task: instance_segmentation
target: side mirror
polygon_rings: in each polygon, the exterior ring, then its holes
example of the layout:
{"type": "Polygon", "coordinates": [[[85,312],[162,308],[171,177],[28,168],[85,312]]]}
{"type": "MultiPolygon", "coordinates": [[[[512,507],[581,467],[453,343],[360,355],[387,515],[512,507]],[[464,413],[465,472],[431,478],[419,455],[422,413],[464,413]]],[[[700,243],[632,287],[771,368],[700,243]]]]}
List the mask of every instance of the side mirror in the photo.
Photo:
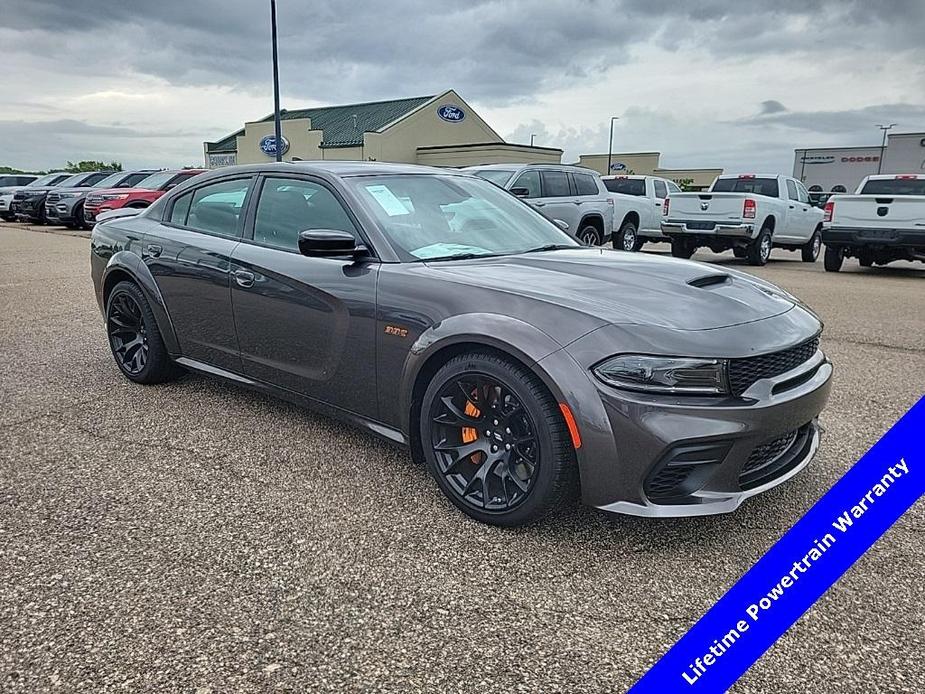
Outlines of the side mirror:
{"type": "Polygon", "coordinates": [[[530,192],[528,188],[522,187],[515,187],[510,189],[511,194],[516,195],[514,196],[524,198],[528,197],[530,192]]]}
{"type": "Polygon", "coordinates": [[[325,229],[313,229],[300,232],[298,242],[299,250],[301,254],[308,257],[333,258],[355,257],[366,252],[365,246],[358,245],[355,237],[352,233],[341,230],[325,229]]]}
{"type": "Polygon", "coordinates": [[[568,223],[563,220],[559,219],[553,219],[552,221],[561,229],[565,231],[568,231],[569,227],[568,223]]]}

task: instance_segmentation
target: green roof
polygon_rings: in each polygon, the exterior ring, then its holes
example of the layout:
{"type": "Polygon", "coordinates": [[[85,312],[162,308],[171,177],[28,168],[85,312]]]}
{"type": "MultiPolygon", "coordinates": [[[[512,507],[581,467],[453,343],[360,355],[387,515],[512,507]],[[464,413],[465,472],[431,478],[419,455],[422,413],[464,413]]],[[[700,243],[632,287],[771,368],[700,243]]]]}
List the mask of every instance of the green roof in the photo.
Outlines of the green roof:
{"type": "MultiPolygon", "coordinates": [[[[281,120],[288,120],[310,118],[312,129],[323,131],[321,148],[349,147],[363,145],[363,133],[377,130],[433,99],[433,95],[404,99],[293,110],[294,111],[281,110],[281,120]]],[[[208,153],[236,152],[236,137],[244,133],[242,129],[216,142],[206,144],[208,153]]],[[[272,113],[258,122],[268,122],[273,120],[272,113]]]]}

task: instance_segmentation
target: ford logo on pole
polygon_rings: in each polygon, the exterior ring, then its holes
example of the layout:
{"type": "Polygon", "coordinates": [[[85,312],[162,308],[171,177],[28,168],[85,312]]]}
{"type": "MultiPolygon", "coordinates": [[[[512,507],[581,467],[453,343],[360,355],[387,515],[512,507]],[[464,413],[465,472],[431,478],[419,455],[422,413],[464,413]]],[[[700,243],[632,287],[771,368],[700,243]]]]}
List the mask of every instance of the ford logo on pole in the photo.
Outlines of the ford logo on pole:
{"type": "MultiPolygon", "coordinates": [[[[261,139],[259,146],[260,150],[267,156],[275,157],[276,153],[276,139],[274,135],[267,135],[261,139]]],[[[288,150],[290,145],[289,141],[285,137],[281,137],[282,147],[281,154],[285,154],[288,150]]]]}
{"type": "Polygon", "coordinates": [[[460,107],[453,105],[443,105],[437,109],[437,114],[442,120],[450,122],[461,122],[465,117],[465,113],[460,107]]]}

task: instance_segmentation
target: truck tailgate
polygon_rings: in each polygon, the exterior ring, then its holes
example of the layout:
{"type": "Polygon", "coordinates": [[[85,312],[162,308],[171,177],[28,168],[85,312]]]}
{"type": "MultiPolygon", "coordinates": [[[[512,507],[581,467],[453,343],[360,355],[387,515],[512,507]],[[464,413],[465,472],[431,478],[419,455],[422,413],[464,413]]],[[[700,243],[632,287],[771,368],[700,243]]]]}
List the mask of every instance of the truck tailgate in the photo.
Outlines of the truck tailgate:
{"type": "Polygon", "coordinates": [[[846,196],[835,196],[831,199],[833,210],[831,227],[898,229],[918,229],[925,230],[925,196],[898,196],[892,197],[876,195],[850,195],[846,196]]]}
{"type": "Polygon", "coordinates": [[[745,193],[712,193],[705,192],[701,193],[674,193],[670,195],[669,220],[695,220],[700,219],[717,221],[736,220],[742,220],[744,199],[751,196],[745,193]]]}

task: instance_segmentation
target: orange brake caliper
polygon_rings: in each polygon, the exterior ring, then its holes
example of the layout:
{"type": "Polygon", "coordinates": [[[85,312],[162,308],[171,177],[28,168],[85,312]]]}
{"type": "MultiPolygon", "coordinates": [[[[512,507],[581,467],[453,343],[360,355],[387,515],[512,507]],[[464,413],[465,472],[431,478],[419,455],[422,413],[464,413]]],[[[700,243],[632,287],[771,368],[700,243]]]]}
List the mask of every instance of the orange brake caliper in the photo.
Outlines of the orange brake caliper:
{"type": "MultiPolygon", "coordinates": [[[[461,434],[463,443],[470,443],[476,440],[478,436],[477,430],[472,427],[463,427],[461,434]]],[[[471,401],[467,401],[464,411],[466,415],[475,418],[480,416],[480,411],[471,401]]],[[[481,462],[481,452],[476,450],[470,457],[472,463],[477,464],[481,462]]]]}

